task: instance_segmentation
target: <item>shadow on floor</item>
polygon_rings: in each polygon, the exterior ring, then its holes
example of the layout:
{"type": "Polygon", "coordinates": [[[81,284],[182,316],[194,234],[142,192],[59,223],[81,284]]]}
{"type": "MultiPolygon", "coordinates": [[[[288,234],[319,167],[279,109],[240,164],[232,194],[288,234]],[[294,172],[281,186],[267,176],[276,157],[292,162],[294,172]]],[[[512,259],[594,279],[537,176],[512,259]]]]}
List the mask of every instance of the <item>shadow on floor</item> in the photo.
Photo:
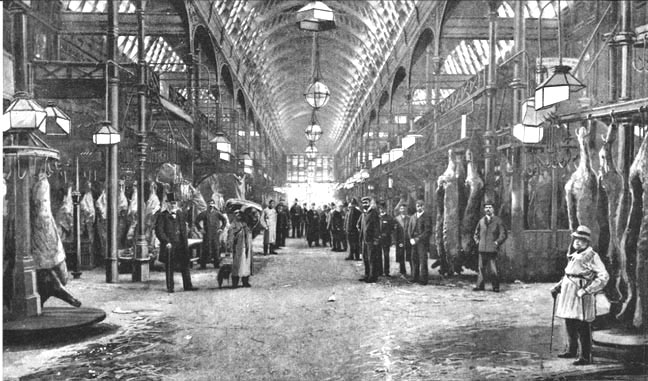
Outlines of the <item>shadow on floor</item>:
{"type": "Polygon", "coordinates": [[[119,326],[113,324],[103,323],[98,324],[86,327],[69,329],[63,329],[55,331],[41,331],[37,333],[24,334],[18,335],[5,333],[3,336],[3,345],[5,351],[18,351],[53,348],[76,343],[92,339],[96,339],[116,332],[119,326]]]}

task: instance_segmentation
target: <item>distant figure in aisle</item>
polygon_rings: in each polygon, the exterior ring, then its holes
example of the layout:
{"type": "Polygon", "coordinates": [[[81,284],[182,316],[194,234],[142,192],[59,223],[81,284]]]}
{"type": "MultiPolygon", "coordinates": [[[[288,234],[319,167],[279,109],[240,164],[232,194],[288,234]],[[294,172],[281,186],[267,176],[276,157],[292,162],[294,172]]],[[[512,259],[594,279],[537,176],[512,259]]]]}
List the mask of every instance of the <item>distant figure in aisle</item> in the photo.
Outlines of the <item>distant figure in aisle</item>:
{"type": "Polygon", "coordinates": [[[290,217],[285,205],[281,201],[277,206],[277,230],[276,245],[278,248],[285,247],[285,241],[288,236],[290,228],[290,217]]]}
{"type": "Polygon", "coordinates": [[[330,217],[330,222],[329,224],[332,236],[332,250],[338,252],[343,251],[342,246],[342,242],[344,234],[344,218],[342,212],[343,208],[343,204],[341,202],[336,209],[331,212],[330,217]]]}
{"type": "Polygon", "coordinates": [[[307,228],[306,237],[309,247],[313,246],[319,246],[319,237],[320,215],[316,208],[315,203],[313,203],[310,209],[306,212],[307,224],[307,228]]]}
{"type": "Polygon", "coordinates": [[[293,204],[290,209],[290,215],[292,226],[292,238],[301,238],[302,234],[301,225],[303,217],[302,215],[304,211],[302,209],[298,202],[298,199],[295,199],[293,204]]]}
{"type": "Polygon", "coordinates": [[[202,245],[200,260],[200,269],[206,269],[206,265],[209,260],[213,261],[214,268],[220,267],[220,236],[223,228],[227,226],[228,222],[226,218],[216,207],[216,203],[213,199],[208,202],[208,209],[198,214],[196,218],[195,223],[198,228],[203,230],[202,245]]]}
{"type": "Polygon", "coordinates": [[[302,206],[302,211],[300,223],[299,228],[299,237],[301,237],[305,235],[307,230],[307,219],[306,214],[308,209],[307,207],[307,203],[303,203],[302,206]]]}
{"type": "Polygon", "coordinates": [[[572,235],[572,242],[567,266],[565,267],[563,279],[550,290],[554,299],[557,298],[555,316],[559,317],[564,319],[568,338],[568,347],[567,351],[557,356],[561,358],[579,358],[572,364],[577,365],[586,365],[592,363],[592,348],[591,323],[596,317],[595,294],[602,291],[609,279],[609,275],[599,256],[590,246],[591,230],[586,226],[580,225],[572,235]],[[580,355],[578,354],[579,342],[580,340],[580,355]]]}
{"type": "Polygon", "coordinates": [[[494,215],[494,204],[490,201],[486,201],[484,205],[485,216],[478,222],[474,235],[474,239],[478,246],[479,257],[478,260],[478,277],[477,284],[472,291],[483,291],[485,286],[486,271],[490,272],[492,278],[493,292],[500,292],[497,264],[497,257],[499,249],[507,237],[507,231],[499,217],[494,215]]]}
{"type": "Polygon", "coordinates": [[[359,209],[357,199],[352,198],[350,203],[348,212],[345,221],[345,230],[348,242],[349,252],[348,256],[344,259],[349,260],[360,260],[360,245],[358,224],[363,212],[359,209]]]}
{"type": "Polygon", "coordinates": [[[273,254],[278,254],[275,250],[276,239],[277,223],[277,213],[274,207],[274,201],[269,199],[268,205],[263,212],[262,218],[267,229],[264,232],[263,251],[264,255],[273,254]]]}
{"type": "Polygon", "coordinates": [[[408,234],[408,226],[410,221],[410,217],[407,213],[407,207],[405,204],[401,204],[398,209],[398,214],[395,219],[396,221],[394,233],[396,250],[396,260],[399,264],[400,275],[406,275],[406,262],[411,262],[412,247],[410,243],[410,238],[408,234]]]}
{"type": "Polygon", "coordinates": [[[188,248],[188,240],[186,218],[184,212],[180,209],[173,193],[167,194],[168,209],[160,212],[156,220],[155,232],[157,237],[160,242],[160,261],[164,263],[166,268],[166,286],[169,293],[174,293],[174,281],[173,276],[175,270],[179,270],[182,275],[183,287],[185,291],[193,291],[198,289],[192,286],[189,267],[190,265],[190,254],[188,248]]]}
{"type": "Polygon", "coordinates": [[[245,219],[245,213],[240,209],[234,211],[234,221],[230,226],[228,230],[228,244],[232,249],[232,268],[231,272],[232,284],[232,288],[237,288],[239,283],[239,278],[242,282],[243,287],[251,287],[249,280],[251,274],[252,254],[252,230],[245,219]]]}
{"type": "Polygon", "coordinates": [[[359,280],[369,283],[375,283],[379,275],[378,271],[381,259],[380,238],[380,217],[374,200],[368,197],[362,197],[362,204],[364,211],[359,223],[360,227],[360,238],[363,245],[362,249],[365,272],[365,277],[359,280]]]}
{"type": "Polygon", "coordinates": [[[319,233],[322,246],[325,247],[327,246],[327,243],[330,243],[330,233],[328,229],[329,207],[328,205],[324,204],[323,208],[320,212],[319,227],[319,233]]]}
{"type": "Polygon", "coordinates": [[[342,203],[342,211],[341,211],[343,219],[343,226],[341,234],[341,240],[342,252],[346,252],[348,248],[348,244],[346,230],[346,220],[348,215],[349,207],[348,209],[348,204],[349,203],[346,202],[342,203]]]}
{"type": "Polygon", "coordinates": [[[390,278],[390,252],[395,225],[396,223],[393,217],[387,213],[387,207],[385,202],[381,201],[378,208],[380,217],[380,248],[379,250],[382,254],[382,262],[378,261],[380,265],[378,269],[378,273],[390,278]]]}
{"type": "Polygon", "coordinates": [[[433,229],[433,224],[431,214],[425,211],[423,199],[416,200],[416,212],[410,219],[408,233],[412,250],[412,259],[411,264],[413,281],[424,285],[428,285],[428,253],[430,249],[430,239],[433,229]]]}

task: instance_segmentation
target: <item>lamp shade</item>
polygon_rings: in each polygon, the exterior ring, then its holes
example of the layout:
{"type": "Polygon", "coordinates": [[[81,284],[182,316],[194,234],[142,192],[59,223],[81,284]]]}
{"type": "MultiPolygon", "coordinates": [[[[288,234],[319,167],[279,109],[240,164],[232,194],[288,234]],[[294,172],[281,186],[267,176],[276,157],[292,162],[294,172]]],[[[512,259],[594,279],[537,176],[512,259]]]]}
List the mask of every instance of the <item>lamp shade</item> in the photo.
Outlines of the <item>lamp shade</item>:
{"type": "Polygon", "coordinates": [[[389,151],[390,161],[391,162],[393,162],[399,159],[403,156],[403,149],[401,148],[394,148],[389,151]]]}
{"type": "Polygon", "coordinates": [[[93,135],[93,143],[100,146],[107,145],[112,145],[117,144],[121,141],[121,136],[119,132],[113,127],[110,121],[102,121],[99,128],[93,135]]]}
{"type": "Polygon", "coordinates": [[[318,152],[318,149],[313,145],[315,144],[310,144],[305,150],[306,157],[311,160],[315,159],[316,156],[318,152]]]}
{"type": "Polygon", "coordinates": [[[377,157],[372,159],[372,168],[375,168],[381,165],[381,157],[377,157]]]}
{"type": "Polygon", "coordinates": [[[69,135],[70,133],[71,119],[61,110],[57,106],[54,102],[49,102],[45,109],[47,117],[46,118],[46,122],[41,124],[39,130],[44,133],[48,135],[69,135]]]}
{"type": "Polygon", "coordinates": [[[25,91],[16,93],[12,102],[7,108],[3,116],[2,126],[3,132],[7,131],[11,129],[16,130],[32,130],[41,128],[45,121],[47,114],[44,108],[32,99],[29,96],[25,91]]]}
{"type": "Polygon", "coordinates": [[[253,167],[253,160],[251,156],[247,152],[242,154],[240,159],[244,166],[247,167],[253,167]]]}
{"type": "Polygon", "coordinates": [[[320,125],[315,123],[316,124],[311,124],[307,126],[305,130],[305,134],[308,141],[315,142],[319,140],[322,134],[322,130],[320,125]]]}
{"type": "Polygon", "coordinates": [[[546,108],[563,101],[568,100],[570,96],[570,92],[575,92],[587,87],[570,73],[571,67],[564,65],[558,65],[554,67],[554,73],[551,75],[536,88],[535,93],[535,109],[538,110],[546,108]]]}
{"type": "Polygon", "coordinates": [[[512,131],[513,136],[519,140],[524,143],[532,144],[536,144],[543,140],[544,127],[539,127],[527,126],[520,123],[513,126],[512,131]]]}
{"type": "Polygon", "coordinates": [[[221,151],[220,153],[219,151],[219,158],[222,160],[226,161],[230,161],[230,153],[221,151]]]}
{"type": "Polygon", "coordinates": [[[370,177],[370,173],[368,169],[366,168],[362,168],[360,172],[360,178],[364,180],[369,178],[370,177]]]}
{"type": "Polygon", "coordinates": [[[393,188],[393,179],[390,175],[390,177],[388,177],[388,188],[391,189],[393,188]]]}
{"type": "Polygon", "coordinates": [[[406,136],[402,138],[402,149],[405,150],[409,148],[415,144],[416,142],[416,137],[414,137],[410,135],[406,135],[406,136]]]}
{"type": "Polygon", "coordinates": [[[324,106],[328,103],[330,96],[330,92],[327,86],[323,83],[319,81],[315,81],[310,84],[307,89],[304,95],[307,102],[310,106],[316,109],[320,108],[324,106]]]}
{"type": "Polygon", "coordinates": [[[390,162],[390,152],[386,152],[381,154],[381,160],[382,164],[386,164],[390,162]]]}
{"type": "Polygon", "coordinates": [[[555,107],[550,107],[540,110],[535,110],[535,100],[533,97],[528,99],[522,105],[522,125],[529,127],[538,127],[542,125],[551,113],[555,112],[555,107]]]}
{"type": "Polygon", "coordinates": [[[231,143],[230,141],[225,135],[222,131],[218,131],[215,133],[215,137],[210,140],[210,143],[212,143],[216,144],[216,149],[221,152],[224,153],[230,154],[231,152],[231,143]]]}
{"type": "Polygon", "coordinates": [[[302,30],[314,32],[319,32],[333,29],[336,27],[334,19],[334,13],[327,5],[319,1],[313,1],[297,11],[297,25],[302,30]]]}

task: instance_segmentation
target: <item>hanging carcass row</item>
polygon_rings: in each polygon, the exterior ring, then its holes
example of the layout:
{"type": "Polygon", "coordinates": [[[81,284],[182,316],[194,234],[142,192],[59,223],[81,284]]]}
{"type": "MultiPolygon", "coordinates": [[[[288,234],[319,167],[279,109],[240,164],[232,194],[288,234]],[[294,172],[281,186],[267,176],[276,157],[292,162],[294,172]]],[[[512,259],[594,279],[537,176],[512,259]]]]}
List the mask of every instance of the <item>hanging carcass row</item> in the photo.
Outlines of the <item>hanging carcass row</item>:
{"type": "Polygon", "coordinates": [[[626,261],[624,248],[621,246],[621,242],[625,220],[624,219],[627,215],[624,199],[625,192],[623,175],[619,172],[613,159],[612,146],[616,139],[618,126],[613,122],[608,127],[607,136],[603,136],[603,145],[599,152],[599,168],[598,177],[601,193],[599,200],[607,216],[609,239],[606,262],[611,279],[606,288],[606,295],[613,301],[619,301],[626,292],[628,280],[628,276],[625,266],[626,261]]]}
{"type": "Polygon", "coordinates": [[[440,272],[443,274],[452,275],[456,272],[461,272],[456,267],[458,264],[457,260],[462,249],[461,244],[461,224],[464,208],[465,210],[465,172],[463,164],[463,155],[458,155],[452,150],[448,150],[448,166],[446,170],[437,180],[437,196],[443,195],[443,211],[437,213],[443,213],[442,227],[437,227],[437,233],[442,233],[442,247],[438,250],[440,254],[445,254],[445,258],[442,256],[440,272]]]}
{"type": "Polygon", "coordinates": [[[622,264],[626,269],[628,277],[628,292],[623,303],[621,311],[617,316],[619,320],[630,323],[635,327],[645,330],[647,326],[646,321],[648,317],[648,213],[646,207],[648,203],[648,135],[646,135],[640,147],[630,168],[628,181],[631,197],[631,206],[621,245],[626,251],[626,263],[622,264]]]}
{"type": "Polygon", "coordinates": [[[484,182],[478,174],[473,155],[471,150],[466,150],[467,172],[465,183],[466,191],[468,198],[465,210],[463,214],[461,229],[461,246],[462,250],[458,261],[455,265],[455,271],[460,272],[462,265],[473,270],[477,270],[477,245],[473,238],[475,230],[480,218],[481,204],[484,191],[484,182]]]}
{"type": "Polygon", "coordinates": [[[31,189],[31,209],[30,213],[32,254],[37,274],[37,288],[43,305],[52,295],[76,307],[81,307],[81,302],[72,296],[65,287],[68,277],[67,267],[65,261],[66,255],[64,249],[51,208],[50,195],[50,186],[45,172],[39,174],[38,179],[31,189]]]}
{"type": "Polygon", "coordinates": [[[579,225],[583,225],[588,226],[591,230],[591,243],[595,250],[598,250],[599,225],[597,218],[598,183],[592,165],[593,140],[592,138],[595,134],[596,125],[590,120],[587,127],[579,127],[576,132],[578,140],[580,153],[578,166],[565,185],[565,195],[568,208],[569,226],[571,231],[575,231],[579,225]]]}

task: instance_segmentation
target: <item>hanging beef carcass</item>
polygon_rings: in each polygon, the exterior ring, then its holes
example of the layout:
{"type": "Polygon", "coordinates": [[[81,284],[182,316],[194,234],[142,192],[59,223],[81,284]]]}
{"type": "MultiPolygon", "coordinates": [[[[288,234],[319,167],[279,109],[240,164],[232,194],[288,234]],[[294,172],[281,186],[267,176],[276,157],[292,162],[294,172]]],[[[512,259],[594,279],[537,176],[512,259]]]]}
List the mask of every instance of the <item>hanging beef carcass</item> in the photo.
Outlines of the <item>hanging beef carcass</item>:
{"type": "Polygon", "coordinates": [[[460,261],[455,265],[455,271],[460,271],[462,265],[475,271],[477,268],[477,261],[476,244],[473,238],[476,226],[480,218],[481,203],[484,189],[484,182],[480,177],[475,166],[474,159],[472,152],[468,149],[466,153],[467,169],[465,184],[468,197],[466,207],[463,215],[461,227],[461,247],[462,249],[460,261]]]}
{"type": "Polygon", "coordinates": [[[447,267],[441,269],[441,272],[452,276],[456,271],[454,267],[461,249],[461,219],[465,204],[464,188],[465,176],[465,172],[463,166],[463,155],[455,155],[453,150],[449,150],[448,155],[449,164],[445,172],[441,175],[437,181],[437,187],[443,187],[443,251],[445,254],[445,260],[440,264],[447,267]]]}
{"type": "Polygon", "coordinates": [[[138,186],[137,182],[133,182],[133,191],[129,201],[128,202],[127,215],[126,214],[128,227],[126,238],[129,244],[134,242],[135,235],[138,222],[138,186]]]}
{"type": "Polygon", "coordinates": [[[628,278],[628,294],[617,317],[621,321],[631,323],[634,327],[646,330],[646,319],[648,319],[648,209],[644,206],[648,205],[648,136],[647,134],[630,168],[628,181],[631,197],[631,204],[626,226],[621,245],[625,249],[626,259],[626,270],[628,278]]]}
{"type": "Polygon", "coordinates": [[[156,214],[160,209],[161,205],[159,198],[157,194],[157,186],[155,182],[151,182],[148,200],[146,201],[145,212],[145,236],[147,240],[149,247],[149,251],[157,253],[159,242],[154,234],[153,234],[155,226],[156,214]]]}
{"type": "Polygon", "coordinates": [[[80,211],[81,233],[82,239],[88,240],[92,243],[94,235],[95,209],[91,186],[89,182],[86,187],[86,191],[83,196],[80,202],[80,211]]]}
{"type": "Polygon", "coordinates": [[[57,297],[78,308],[82,304],[68,292],[64,287],[67,282],[68,276],[64,250],[51,209],[50,196],[50,187],[45,173],[41,173],[37,181],[31,189],[31,209],[30,213],[32,254],[37,272],[37,286],[42,305],[51,296],[57,297]]]}
{"type": "Polygon", "coordinates": [[[66,192],[61,205],[56,214],[56,220],[59,236],[63,241],[68,242],[73,240],[73,227],[74,229],[73,214],[72,187],[71,185],[66,185],[66,192]]]}
{"type": "Polygon", "coordinates": [[[624,210],[624,181],[623,176],[618,170],[613,160],[612,145],[616,139],[617,131],[617,125],[613,122],[608,128],[607,136],[603,137],[603,145],[599,153],[599,169],[598,178],[602,193],[599,201],[607,201],[604,207],[607,213],[607,218],[609,234],[609,242],[607,252],[608,271],[611,275],[612,281],[608,283],[606,293],[611,300],[619,300],[625,292],[627,285],[628,275],[625,268],[626,262],[625,251],[621,246],[624,218],[626,214],[624,210]]]}
{"type": "Polygon", "coordinates": [[[583,127],[579,127],[576,132],[578,140],[580,153],[578,166],[565,185],[565,194],[568,210],[569,226],[572,232],[580,225],[584,225],[590,227],[592,234],[592,246],[596,249],[598,248],[599,226],[597,219],[597,211],[598,185],[595,173],[592,168],[592,158],[593,144],[591,136],[594,132],[595,126],[590,120],[587,128],[583,127]]]}
{"type": "Polygon", "coordinates": [[[126,249],[129,247],[127,237],[129,225],[127,216],[128,210],[128,200],[126,196],[125,189],[125,181],[120,179],[118,189],[117,205],[118,209],[117,228],[117,241],[118,249],[126,249]]]}

